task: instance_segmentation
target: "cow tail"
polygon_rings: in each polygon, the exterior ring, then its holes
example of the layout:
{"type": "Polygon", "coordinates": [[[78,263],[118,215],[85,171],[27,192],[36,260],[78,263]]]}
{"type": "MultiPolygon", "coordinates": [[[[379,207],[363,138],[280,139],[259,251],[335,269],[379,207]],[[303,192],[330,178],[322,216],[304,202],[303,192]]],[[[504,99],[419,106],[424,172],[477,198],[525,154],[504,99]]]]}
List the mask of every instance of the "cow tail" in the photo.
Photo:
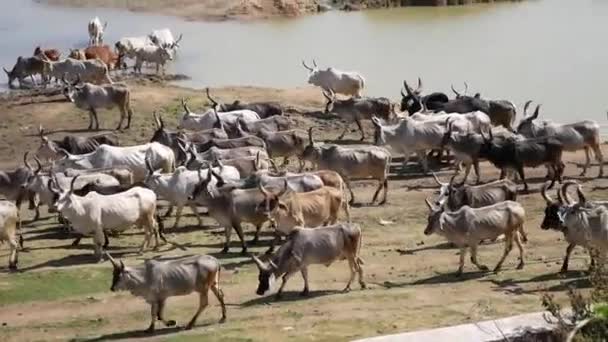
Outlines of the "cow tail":
{"type": "Polygon", "coordinates": [[[17,210],[17,233],[19,237],[18,239],[18,243],[21,250],[23,250],[24,239],[23,238],[22,223],[20,210],[17,210]]]}
{"type": "Polygon", "coordinates": [[[512,128],[515,122],[517,112],[517,108],[515,104],[513,102],[509,101],[507,102],[512,106],[513,114],[511,118],[511,126],[512,128]]]}
{"type": "Polygon", "coordinates": [[[359,266],[365,264],[364,260],[360,257],[362,242],[362,230],[360,229],[358,229],[358,244],[356,247],[356,261],[359,266]]]}
{"type": "Polygon", "coordinates": [[[342,201],[343,209],[345,213],[347,221],[347,222],[351,223],[350,209],[349,202],[346,191],[344,179],[341,179],[340,188],[340,190],[342,194],[342,201]]]}

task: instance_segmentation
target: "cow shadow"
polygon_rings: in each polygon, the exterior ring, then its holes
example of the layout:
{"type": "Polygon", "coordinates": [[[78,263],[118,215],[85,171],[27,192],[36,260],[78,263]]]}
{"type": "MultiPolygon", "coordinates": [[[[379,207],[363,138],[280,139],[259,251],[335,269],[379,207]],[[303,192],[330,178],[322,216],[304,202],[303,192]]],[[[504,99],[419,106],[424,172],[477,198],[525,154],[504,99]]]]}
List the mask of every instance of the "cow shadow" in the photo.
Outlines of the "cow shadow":
{"type": "MultiPolygon", "coordinates": [[[[26,267],[18,269],[20,272],[24,272],[31,271],[44,268],[60,268],[74,266],[87,265],[85,264],[93,265],[97,263],[97,259],[95,257],[92,253],[81,254],[69,255],[58,259],[52,260],[47,261],[39,264],[26,267]]],[[[115,251],[109,253],[115,258],[121,258],[127,255],[137,254],[137,251],[123,249],[122,251],[115,251]]],[[[108,251],[112,250],[111,246],[108,251]]],[[[104,260],[99,263],[105,262],[104,260]]]]}
{"type": "MultiPolygon", "coordinates": [[[[476,271],[468,271],[470,272],[465,272],[459,275],[455,272],[447,273],[440,273],[430,277],[413,281],[402,285],[404,286],[411,285],[435,285],[440,284],[459,283],[464,281],[475,280],[480,279],[492,274],[494,274],[490,272],[476,271]]],[[[392,287],[400,287],[398,286],[389,286],[392,287]]]]}
{"type": "Polygon", "coordinates": [[[240,304],[239,306],[245,308],[257,305],[266,305],[275,303],[288,302],[303,301],[308,300],[314,298],[345,293],[343,291],[335,290],[317,290],[315,291],[310,291],[307,296],[302,296],[299,291],[283,291],[281,299],[276,299],[275,294],[268,295],[251,299],[240,304]]]}
{"type": "MultiPolygon", "coordinates": [[[[123,340],[146,339],[174,334],[184,331],[184,328],[176,326],[177,327],[171,327],[159,329],[152,333],[142,330],[127,331],[98,336],[93,338],[74,338],[68,341],[77,342],[89,342],[104,341],[123,340]]],[[[205,327],[215,323],[206,323],[208,324],[197,325],[194,329],[205,327]]]]}
{"type": "Polygon", "coordinates": [[[47,135],[61,133],[97,133],[95,134],[103,133],[114,132],[115,130],[108,128],[107,129],[101,128],[97,130],[85,128],[81,129],[61,129],[47,132],[47,135]]]}
{"type": "Polygon", "coordinates": [[[405,249],[395,249],[395,251],[399,253],[401,255],[413,255],[416,253],[425,251],[430,250],[455,250],[459,249],[452,244],[447,242],[446,243],[442,243],[435,245],[421,247],[417,248],[405,249]]]}

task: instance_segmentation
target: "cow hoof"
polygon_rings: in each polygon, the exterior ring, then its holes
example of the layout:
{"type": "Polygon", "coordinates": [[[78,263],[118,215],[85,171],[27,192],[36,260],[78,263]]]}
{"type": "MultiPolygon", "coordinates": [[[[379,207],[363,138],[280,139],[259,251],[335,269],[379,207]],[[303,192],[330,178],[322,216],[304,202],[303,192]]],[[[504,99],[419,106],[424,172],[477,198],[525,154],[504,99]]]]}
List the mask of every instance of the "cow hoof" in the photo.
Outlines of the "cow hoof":
{"type": "Polygon", "coordinates": [[[270,249],[266,250],[265,255],[272,255],[274,251],[274,248],[268,248],[270,249]]]}
{"type": "Polygon", "coordinates": [[[303,290],[301,293],[300,291],[300,296],[304,297],[308,297],[310,293],[308,289],[303,290]]]}
{"type": "Polygon", "coordinates": [[[242,248],[241,255],[248,255],[247,249],[245,247],[243,250],[242,248]]]}
{"type": "Polygon", "coordinates": [[[345,293],[347,293],[351,291],[351,290],[350,286],[346,286],[348,287],[344,288],[342,292],[345,293]]]}
{"type": "Polygon", "coordinates": [[[225,254],[229,252],[229,247],[227,246],[225,246],[221,251],[220,253],[225,254]]]}
{"type": "Polygon", "coordinates": [[[385,205],[387,202],[388,201],[384,200],[378,203],[380,204],[377,205],[381,206],[385,205]]]}
{"type": "Polygon", "coordinates": [[[360,284],[362,290],[367,289],[367,287],[366,283],[362,282],[360,284]]]}
{"type": "Polygon", "coordinates": [[[191,330],[193,327],[193,325],[188,324],[188,325],[184,327],[184,330],[191,330]]]}
{"type": "Polygon", "coordinates": [[[18,269],[16,264],[13,264],[9,265],[9,270],[12,271],[17,271],[17,269],[18,269]]]}
{"type": "Polygon", "coordinates": [[[219,321],[219,322],[217,323],[222,324],[226,322],[226,318],[224,315],[219,321]]]}
{"type": "Polygon", "coordinates": [[[498,274],[500,272],[501,268],[502,267],[496,267],[493,271],[493,273],[498,274]]]}
{"type": "Polygon", "coordinates": [[[172,327],[176,325],[176,321],[174,320],[170,320],[168,321],[164,324],[168,327],[172,327]]]}
{"type": "Polygon", "coordinates": [[[144,332],[148,334],[150,334],[154,333],[155,329],[154,326],[151,326],[147,328],[144,332]]]}
{"type": "Polygon", "coordinates": [[[478,267],[480,271],[486,272],[490,270],[489,269],[486,265],[481,265],[478,267]]]}
{"type": "Polygon", "coordinates": [[[277,301],[282,299],[282,294],[278,293],[275,295],[275,300],[277,300],[277,301]]]}
{"type": "Polygon", "coordinates": [[[568,269],[566,268],[562,268],[559,272],[560,275],[564,275],[568,273],[568,269]]]}
{"type": "Polygon", "coordinates": [[[463,270],[458,270],[455,274],[455,276],[459,278],[463,276],[463,270]]]}
{"type": "Polygon", "coordinates": [[[524,263],[520,263],[516,268],[518,270],[520,270],[524,268],[524,263]]]}

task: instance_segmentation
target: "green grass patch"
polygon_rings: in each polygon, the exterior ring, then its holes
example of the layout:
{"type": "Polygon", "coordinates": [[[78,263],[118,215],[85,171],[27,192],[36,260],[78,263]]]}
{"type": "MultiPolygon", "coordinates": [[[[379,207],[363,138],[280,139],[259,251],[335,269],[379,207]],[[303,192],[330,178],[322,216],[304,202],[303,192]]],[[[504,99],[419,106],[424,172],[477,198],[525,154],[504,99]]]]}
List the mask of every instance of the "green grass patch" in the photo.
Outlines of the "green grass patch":
{"type": "Polygon", "coordinates": [[[63,299],[63,298],[108,291],[111,280],[111,274],[105,270],[74,269],[67,271],[52,271],[21,273],[13,274],[0,279],[0,305],[4,305],[34,301],[49,301],[63,299]]]}

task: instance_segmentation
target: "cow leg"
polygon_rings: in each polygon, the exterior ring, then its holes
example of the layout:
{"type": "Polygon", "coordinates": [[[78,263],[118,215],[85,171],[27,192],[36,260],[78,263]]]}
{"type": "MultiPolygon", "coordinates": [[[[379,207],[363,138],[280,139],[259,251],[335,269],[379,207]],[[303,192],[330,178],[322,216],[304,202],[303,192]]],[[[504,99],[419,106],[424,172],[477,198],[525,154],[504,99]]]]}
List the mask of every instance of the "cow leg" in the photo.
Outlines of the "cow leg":
{"type": "Polygon", "coordinates": [[[129,129],[130,127],[132,117],[133,113],[133,111],[129,104],[126,110],[127,110],[127,127],[126,125],[125,129],[129,129]]]}
{"type": "Polygon", "coordinates": [[[231,239],[232,229],[233,229],[231,224],[225,224],[224,227],[225,239],[225,243],[221,253],[228,253],[231,239]]]}
{"type": "Polygon", "coordinates": [[[176,325],[176,321],[174,320],[165,320],[164,315],[164,311],[166,300],[167,299],[160,299],[162,300],[158,300],[157,305],[158,309],[157,310],[157,319],[163,322],[167,327],[171,327],[176,325]]]}
{"type": "Polygon", "coordinates": [[[82,236],[78,236],[72,243],[71,246],[78,246],[82,238],[82,236]]]}
{"type": "MultiPolygon", "coordinates": [[[[220,320],[219,323],[224,323],[226,320],[226,308],[224,300],[224,294],[222,290],[220,289],[218,281],[214,281],[212,285],[210,287],[211,290],[214,294],[220,304],[222,312],[222,315],[220,320]]],[[[219,276],[218,274],[218,278],[219,280],[219,276]]]]}
{"type": "Polygon", "coordinates": [[[98,120],[97,113],[95,109],[91,107],[90,110],[90,124],[88,128],[90,130],[94,129],[97,130],[99,129],[99,125],[98,120]],[[95,122],[95,126],[93,126],[93,121],[95,122]]]}
{"type": "Polygon", "coordinates": [[[351,288],[351,284],[355,278],[356,275],[358,270],[357,263],[357,262],[353,256],[349,256],[347,257],[349,266],[350,273],[350,277],[348,282],[346,286],[343,290],[343,292],[350,292],[351,288]]]}
{"type": "Polygon", "coordinates": [[[159,65],[160,64],[156,63],[156,72],[157,76],[159,72],[159,65]]]}
{"type": "Polygon", "coordinates": [[[197,219],[198,223],[199,226],[203,226],[202,218],[201,217],[196,206],[197,205],[191,204],[190,207],[191,210],[195,215],[197,219]]]}
{"type": "Polygon", "coordinates": [[[464,267],[464,263],[466,256],[467,252],[467,248],[468,247],[464,246],[460,248],[459,266],[458,270],[456,274],[457,276],[461,276],[463,272],[464,267]]]}
{"type": "Polygon", "coordinates": [[[520,261],[516,269],[520,270],[524,268],[524,263],[525,265],[524,258],[524,253],[525,253],[521,238],[519,233],[520,232],[523,232],[523,224],[520,228],[519,232],[517,230],[514,235],[515,242],[519,250],[520,256],[520,261]]]}
{"type": "MultiPolygon", "coordinates": [[[[380,180],[378,184],[378,186],[374,194],[371,202],[369,203],[371,204],[375,203],[376,200],[378,195],[383,187],[384,186],[384,182],[380,180]]],[[[386,196],[385,196],[382,203],[379,204],[384,204],[384,203],[386,200],[386,196]]]]}
{"type": "Polygon", "coordinates": [[[350,198],[349,205],[353,205],[353,204],[355,201],[355,197],[350,184],[350,180],[349,179],[345,177],[344,179],[345,185],[346,185],[348,190],[349,190],[351,199],[350,198]]]}
{"type": "Polygon", "coordinates": [[[418,156],[420,160],[420,162],[422,166],[423,174],[427,174],[429,169],[428,168],[428,161],[426,153],[423,149],[422,151],[417,151],[416,153],[418,156]]]}
{"type": "Polygon", "coordinates": [[[102,252],[104,240],[105,240],[104,235],[103,228],[101,227],[97,227],[93,236],[94,250],[95,255],[97,262],[101,262],[103,261],[102,252]]]}
{"type": "Polygon", "coordinates": [[[308,272],[308,271],[306,266],[303,266],[300,270],[302,277],[304,281],[304,288],[302,292],[299,294],[302,296],[308,296],[309,294],[308,272]]]}
{"type": "Polygon", "coordinates": [[[573,250],[576,246],[576,244],[571,243],[567,246],[566,253],[566,254],[563,260],[563,263],[561,268],[560,273],[566,273],[568,272],[568,268],[569,260],[571,254],[573,250]]]}
{"type": "Polygon", "coordinates": [[[207,285],[200,291],[199,296],[199,307],[197,311],[190,321],[186,326],[185,329],[188,330],[192,329],[198,317],[207,306],[208,304],[208,293],[209,289],[207,285]]]}
{"type": "Polygon", "coordinates": [[[587,170],[590,164],[590,154],[589,147],[585,145],[584,150],[586,158],[586,162],[580,175],[581,177],[586,175],[587,170]]]}
{"type": "Polygon", "coordinates": [[[173,205],[170,204],[168,209],[167,210],[167,211],[164,216],[165,218],[171,216],[173,212],[173,207],[174,209],[173,205]]]}
{"type": "MultiPolygon", "coordinates": [[[[525,179],[524,169],[522,165],[518,166],[517,171],[524,185],[524,191],[527,192],[529,191],[528,185],[525,179]]],[[[549,187],[550,190],[553,186],[555,181],[554,179],[549,187]]]]}
{"type": "Polygon", "coordinates": [[[466,179],[467,180],[470,173],[471,167],[472,167],[472,163],[468,162],[470,163],[466,163],[464,179],[463,178],[463,183],[466,183],[466,179]]]}
{"type": "Polygon", "coordinates": [[[494,269],[494,273],[498,273],[500,270],[504,261],[512,249],[513,244],[514,234],[518,234],[517,233],[516,231],[511,231],[513,232],[505,233],[505,246],[503,255],[494,269]]]}
{"type": "Polygon", "coordinates": [[[288,279],[292,277],[294,273],[293,271],[288,271],[288,272],[284,274],[282,278],[282,282],[276,295],[275,294],[275,299],[279,300],[280,299],[282,298],[282,293],[285,286],[288,280],[288,279]]]}
{"type": "Polygon", "coordinates": [[[603,177],[603,154],[599,145],[599,144],[592,147],[594,152],[595,158],[599,165],[599,172],[598,177],[603,177]]]}
{"type": "Polygon", "coordinates": [[[173,226],[173,229],[175,229],[178,227],[179,221],[180,221],[183,208],[183,205],[179,204],[181,205],[177,205],[176,214],[175,222],[173,226]]]}
{"type": "Polygon", "coordinates": [[[246,243],[242,228],[241,224],[239,223],[235,223],[237,224],[233,224],[234,229],[235,229],[240,240],[242,245],[242,249],[241,253],[242,255],[246,255],[247,253],[247,243],[246,243]]]}
{"type": "Polygon", "coordinates": [[[337,140],[342,140],[344,137],[346,133],[347,132],[350,125],[350,123],[346,123],[346,124],[343,131],[337,138],[337,140]]]}
{"type": "Polygon", "coordinates": [[[365,140],[365,134],[361,123],[359,119],[358,118],[355,122],[361,134],[360,142],[365,140]]]}
{"type": "Polygon", "coordinates": [[[106,249],[107,249],[109,245],[109,240],[108,235],[105,231],[103,232],[104,236],[104,243],[103,248],[106,249]]]}
{"type": "Polygon", "coordinates": [[[119,123],[116,129],[117,130],[121,130],[122,125],[124,121],[127,116],[127,113],[124,107],[122,105],[120,108],[120,118],[119,123]]]}
{"type": "Polygon", "coordinates": [[[379,204],[379,205],[383,205],[387,202],[388,184],[388,179],[384,179],[383,184],[384,191],[383,192],[383,199],[379,204]]]}
{"type": "Polygon", "coordinates": [[[251,241],[250,243],[254,245],[257,245],[259,241],[259,234],[261,230],[262,226],[262,224],[257,224],[256,227],[256,229],[254,237],[251,241]]]}
{"type": "Polygon", "coordinates": [[[151,333],[155,331],[155,322],[158,315],[158,303],[156,302],[154,302],[150,304],[151,306],[151,321],[149,326],[146,330],[147,333],[151,333]]]}
{"type": "Polygon", "coordinates": [[[265,253],[265,254],[270,255],[274,252],[274,249],[277,244],[280,244],[281,240],[281,236],[279,232],[275,230],[274,237],[269,248],[265,253]]]}
{"type": "Polygon", "coordinates": [[[470,246],[471,255],[470,259],[473,264],[481,271],[485,272],[489,271],[489,268],[485,265],[479,263],[477,257],[478,246],[478,242],[474,242],[469,244],[470,246]]]}
{"type": "MultiPolygon", "coordinates": [[[[138,251],[139,254],[142,254],[147,245],[149,247],[151,243],[152,233],[151,228],[154,226],[150,226],[150,222],[146,222],[144,229],[144,239],[138,251]]],[[[157,247],[158,245],[158,240],[157,242],[157,247]]],[[[153,221],[154,217],[152,217],[153,221]]]]}
{"type": "Polygon", "coordinates": [[[501,180],[505,178],[506,176],[506,172],[504,168],[500,170],[500,172],[499,179],[501,180]]]}
{"type": "Polygon", "coordinates": [[[18,256],[18,249],[19,247],[15,237],[10,239],[9,239],[8,243],[9,243],[10,250],[9,263],[9,269],[12,270],[17,270],[18,256]]]}
{"type": "Polygon", "coordinates": [[[479,165],[479,161],[478,159],[474,159],[473,161],[473,165],[476,176],[476,184],[480,184],[480,174],[479,165]]]}

